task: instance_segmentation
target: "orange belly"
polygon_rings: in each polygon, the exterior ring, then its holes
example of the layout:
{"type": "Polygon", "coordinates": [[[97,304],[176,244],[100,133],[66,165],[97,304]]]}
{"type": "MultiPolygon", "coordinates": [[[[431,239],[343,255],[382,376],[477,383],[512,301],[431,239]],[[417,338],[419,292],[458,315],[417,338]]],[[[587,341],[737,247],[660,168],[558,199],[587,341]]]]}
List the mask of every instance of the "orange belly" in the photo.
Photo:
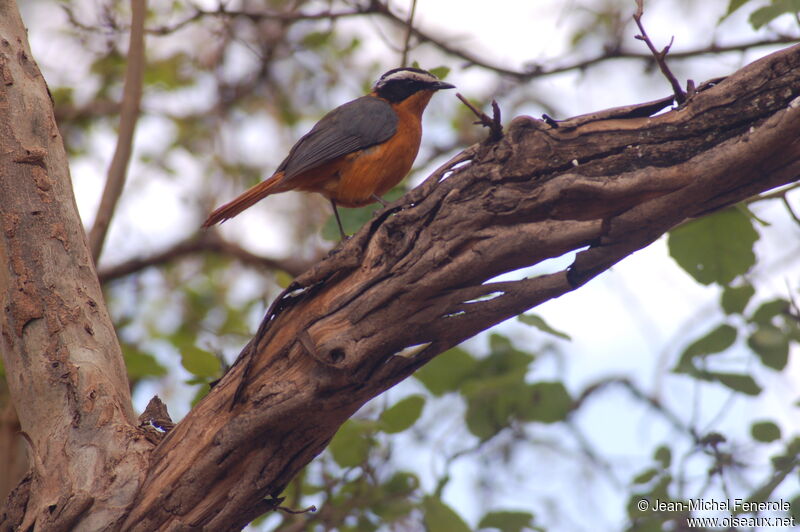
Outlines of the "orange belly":
{"type": "Polygon", "coordinates": [[[402,181],[411,168],[419,150],[422,132],[420,115],[430,97],[429,93],[420,98],[409,98],[410,102],[404,102],[395,108],[399,119],[396,134],[386,142],[346,155],[340,159],[308,171],[291,180],[299,190],[318,192],[344,207],[360,207],[375,202],[374,195],[381,196],[402,181]]]}

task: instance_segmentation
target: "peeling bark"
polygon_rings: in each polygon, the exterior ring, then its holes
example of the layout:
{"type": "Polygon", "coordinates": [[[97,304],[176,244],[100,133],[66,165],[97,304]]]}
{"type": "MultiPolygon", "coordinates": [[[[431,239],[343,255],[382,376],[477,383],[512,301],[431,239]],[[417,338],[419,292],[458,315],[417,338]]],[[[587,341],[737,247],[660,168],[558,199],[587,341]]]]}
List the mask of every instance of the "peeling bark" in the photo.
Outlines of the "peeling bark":
{"type": "Polygon", "coordinates": [[[517,117],[499,142],[470,147],[402,199],[377,213],[357,234],[300,277],[274,302],[258,331],[230,371],[199,405],[155,447],[134,420],[121,354],[107,313],[71,191],[66,157],[43,79],[31,57],[14,1],[0,1],[0,268],[0,343],[13,399],[30,449],[32,470],[12,493],[0,514],[0,530],[77,530],[237,530],[278,503],[274,500],[295,474],[325,447],[339,426],[366,401],[405,378],[434,356],[496,323],[578,287],[681,222],[797,179],[800,169],[800,46],[774,54],[695,94],[684,107],[653,117],[643,116],[659,106],[652,103],[556,122],[517,117]],[[575,262],[565,271],[515,281],[493,282],[493,277],[579,249],[575,262]]]}

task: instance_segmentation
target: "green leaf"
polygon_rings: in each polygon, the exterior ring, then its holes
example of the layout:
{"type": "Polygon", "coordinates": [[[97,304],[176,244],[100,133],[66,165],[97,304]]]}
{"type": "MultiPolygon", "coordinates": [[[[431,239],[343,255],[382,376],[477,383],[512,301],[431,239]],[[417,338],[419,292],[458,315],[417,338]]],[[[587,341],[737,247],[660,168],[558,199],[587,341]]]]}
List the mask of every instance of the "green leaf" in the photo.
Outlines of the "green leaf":
{"type": "Polygon", "coordinates": [[[372,444],[371,432],[366,425],[355,420],[350,419],[342,425],[330,443],[329,448],[334,460],[340,466],[344,468],[354,467],[363,463],[367,460],[370,448],[372,444]]]}
{"type": "MultiPolygon", "coordinates": [[[[385,499],[374,502],[370,509],[385,523],[390,523],[405,517],[413,511],[418,509],[417,504],[407,499],[385,499]]],[[[356,529],[357,532],[361,532],[361,529],[356,529]]],[[[377,529],[381,529],[379,526],[377,529]]]]}
{"type": "Polygon", "coordinates": [[[795,0],[773,0],[772,4],[758,9],[749,16],[749,21],[755,30],[767,24],[776,18],[784,14],[795,13],[800,10],[800,3],[795,0]]]}
{"type": "Polygon", "coordinates": [[[662,469],[666,469],[670,467],[672,458],[672,453],[670,448],[666,446],[662,445],[657,448],[654,454],[654,459],[660,463],[662,469]]]}
{"type": "Polygon", "coordinates": [[[725,286],[721,296],[721,305],[725,313],[729,315],[734,314],[741,314],[756,291],[751,284],[745,284],[738,287],[725,286]]]}
{"type": "Polygon", "coordinates": [[[427,496],[423,499],[424,521],[427,532],[470,532],[470,529],[460,516],[448,506],[439,499],[431,496],[427,496]]]}
{"type": "Polygon", "coordinates": [[[527,386],[527,402],[523,404],[519,410],[519,418],[525,421],[536,421],[546,423],[552,423],[564,420],[570,411],[573,403],[570,396],[562,382],[538,382],[527,386]]]}
{"type": "Polygon", "coordinates": [[[634,476],[633,483],[636,484],[644,484],[648,483],[659,474],[659,470],[653,468],[649,468],[635,477],[634,476]]]}
{"type": "Polygon", "coordinates": [[[472,380],[464,384],[461,391],[467,400],[467,411],[465,415],[465,421],[470,432],[482,440],[490,438],[509,425],[510,421],[520,405],[528,401],[527,384],[521,379],[525,376],[509,373],[504,375],[472,380]]]}
{"type": "Polygon", "coordinates": [[[210,386],[206,385],[207,384],[204,380],[201,384],[205,384],[204,385],[199,386],[194,396],[190,402],[191,407],[195,406],[208,394],[210,390],[210,386]]]}
{"type": "Polygon", "coordinates": [[[307,48],[318,48],[327,44],[330,42],[333,35],[333,31],[313,31],[304,36],[301,41],[302,45],[307,48]]]}
{"type": "Polygon", "coordinates": [[[425,398],[420,395],[412,395],[401,400],[383,412],[379,419],[379,428],[384,432],[391,434],[401,432],[407,429],[413,425],[421,415],[425,402],[425,398]]]}
{"type": "Polygon", "coordinates": [[[749,1],[750,0],[730,0],[726,14],[723,16],[723,20],[729,16],[749,1]]]}
{"type": "Polygon", "coordinates": [[[473,371],[477,364],[477,360],[472,355],[460,348],[453,348],[439,355],[415,372],[414,376],[435,396],[440,396],[447,392],[456,391],[468,375],[473,371]]]}
{"type": "Polygon", "coordinates": [[[419,479],[415,474],[398,470],[383,486],[387,495],[391,496],[408,495],[414,492],[420,485],[419,479]]]}
{"type": "Polygon", "coordinates": [[[759,422],[753,423],[751,427],[751,436],[757,441],[768,443],[781,439],[781,431],[778,425],[770,421],[759,422]]]}
{"type": "Polygon", "coordinates": [[[223,307],[225,311],[225,318],[223,322],[219,327],[217,333],[221,335],[226,334],[233,334],[247,337],[251,332],[250,324],[247,320],[248,311],[251,306],[242,307],[238,306],[234,308],[227,305],[223,307]]]}
{"type": "Polygon", "coordinates": [[[721,352],[729,348],[735,342],[737,335],[737,330],[733,327],[726,324],[722,324],[688,346],[681,355],[675,371],[684,373],[693,371],[695,369],[694,358],[721,352]]]}
{"type": "Polygon", "coordinates": [[[518,316],[519,321],[527,325],[533,326],[541,331],[558,337],[569,341],[572,338],[567,334],[557,330],[548,325],[543,318],[535,314],[525,314],[518,316]]]}
{"type": "Polygon", "coordinates": [[[449,74],[451,70],[448,66],[441,66],[435,67],[427,70],[432,74],[441,80],[444,80],[449,74]]]}
{"type": "Polygon", "coordinates": [[[776,299],[764,303],[757,309],[749,319],[750,322],[762,325],[771,324],[775,317],[784,313],[791,307],[788,301],[784,299],[776,299]]]}
{"type": "Polygon", "coordinates": [[[760,326],[756,331],[754,331],[748,339],[748,344],[753,351],[758,355],[764,365],[771,368],[779,371],[784,369],[788,363],[789,353],[789,340],[782,330],[770,324],[760,326]]]}
{"type": "Polygon", "coordinates": [[[181,361],[184,368],[194,375],[201,377],[214,377],[218,375],[221,369],[221,362],[214,354],[210,352],[191,345],[185,345],[181,351],[182,359],[181,361]]]}
{"type": "Polygon", "coordinates": [[[572,406],[572,399],[561,382],[542,382],[531,384],[525,383],[518,374],[513,372],[505,375],[472,381],[465,384],[462,391],[467,400],[466,424],[471,433],[483,440],[490,438],[504,428],[508,427],[512,420],[516,419],[521,421],[551,423],[565,419],[572,406]]]}
{"type": "Polygon", "coordinates": [[[186,73],[190,59],[184,53],[178,53],[170,57],[155,61],[149,60],[146,65],[146,69],[144,73],[143,81],[145,85],[156,85],[165,90],[173,90],[194,84],[195,79],[186,73]]]}
{"type": "Polygon", "coordinates": [[[794,519],[795,522],[800,522],[800,495],[793,498],[790,502],[790,514],[794,519]]]}
{"type": "Polygon", "coordinates": [[[274,278],[275,282],[280,288],[284,289],[288,287],[294,279],[294,277],[286,272],[277,269],[274,273],[274,278]]]}
{"type": "Polygon", "coordinates": [[[126,60],[115,48],[106,55],[99,58],[93,62],[90,68],[90,72],[101,76],[106,79],[123,79],[126,65],[126,60]]]}
{"type": "Polygon", "coordinates": [[[51,94],[55,107],[62,106],[66,104],[72,104],[74,100],[74,87],[51,87],[50,90],[51,94]]]}
{"type": "Polygon", "coordinates": [[[670,254],[678,264],[701,284],[717,283],[726,286],[738,276],[746,273],[755,263],[756,258],[752,248],[758,238],[758,234],[753,227],[751,220],[741,209],[731,208],[687,223],[670,231],[668,239],[670,254]]]}
{"type": "Polygon", "coordinates": [[[530,512],[508,511],[493,511],[486,514],[479,523],[478,528],[493,528],[498,529],[502,532],[521,532],[532,525],[533,516],[530,512]]]}
{"type": "Polygon", "coordinates": [[[508,338],[502,335],[496,333],[491,335],[489,339],[490,355],[480,360],[475,370],[475,376],[479,378],[504,375],[511,373],[517,374],[521,380],[527,372],[528,367],[535,357],[529,353],[516,349],[508,338]]]}
{"type": "Polygon", "coordinates": [[[126,343],[122,343],[121,346],[126,368],[130,378],[135,379],[140,379],[150,377],[159,377],[167,374],[167,370],[155,358],[154,356],[126,343]]]}
{"type": "Polygon", "coordinates": [[[748,395],[755,396],[759,395],[762,389],[751,376],[747,375],[736,374],[716,372],[705,372],[700,376],[707,380],[716,381],[735,391],[748,395]]]}

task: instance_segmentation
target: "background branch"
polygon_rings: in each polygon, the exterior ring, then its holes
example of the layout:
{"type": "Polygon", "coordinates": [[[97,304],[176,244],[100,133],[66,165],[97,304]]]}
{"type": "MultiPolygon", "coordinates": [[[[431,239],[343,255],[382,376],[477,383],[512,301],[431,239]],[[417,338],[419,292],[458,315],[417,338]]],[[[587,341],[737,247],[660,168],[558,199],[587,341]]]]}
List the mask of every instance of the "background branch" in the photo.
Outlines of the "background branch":
{"type": "Polygon", "coordinates": [[[408,56],[410,48],[412,31],[417,4],[417,0],[411,0],[411,8],[406,23],[407,29],[404,41],[403,49],[400,64],[400,66],[408,66],[408,56]]]}
{"type": "Polygon", "coordinates": [[[232,242],[222,239],[215,231],[207,231],[189,238],[172,246],[165,250],[146,257],[137,257],[119,264],[102,268],[98,273],[101,283],[106,283],[141,271],[147,268],[166,264],[188,256],[204,253],[215,253],[233,258],[248,266],[263,269],[284,271],[293,276],[299,275],[313,264],[317,260],[279,259],[274,259],[257,255],[232,242]]]}
{"type": "Polygon", "coordinates": [[[130,39],[122,101],[120,111],[120,124],[116,147],[108,172],[105,186],[94,224],[89,234],[89,244],[95,264],[97,264],[102,251],[104,241],[119,198],[123,190],[132,149],[133,138],[141,100],[145,63],[144,24],[146,13],[146,0],[131,0],[132,21],[130,35],[130,39]]]}
{"type": "MultiPolygon", "coordinates": [[[[449,40],[438,37],[409,23],[408,19],[394,13],[387,4],[378,0],[369,0],[349,10],[308,13],[297,11],[282,12],[270,11],[229,10],[222,3],[216,10],[206,10],[199,8],[178,23],[149,28],[144,31],[155,36],[169,35],[205,18],[242,18],[255,22],[271,20],[293,23],[302,21],[327,20],[363,16],[378,15],[407,30],[407,37],[413,36],[421,43],[428,43],[445,53],[464,62],[464,66],[476,66],[522,82],[576,70],[582,70],[610,60],[619,59],[632,59],[650,62],[654,60],[651,54],[633,50],[625,50],[620,43],[605,47],[603,52],[595,57],[554,66],[532,63],[524,69],[510,68],[479,57],[473,51],[455,46],[449,40]]],[[[734,44],[719,45],[714,43],[681,51],[672,51],[669,56],[673,60],[685,60],[704,55],[746,51],[753,48],[784,45],[797,42],[798,36],[778,35],[734,44]]],[[[68,6],[63,7],[74,25],[95,33],[98,28],[83,24],[68,6]]]]}

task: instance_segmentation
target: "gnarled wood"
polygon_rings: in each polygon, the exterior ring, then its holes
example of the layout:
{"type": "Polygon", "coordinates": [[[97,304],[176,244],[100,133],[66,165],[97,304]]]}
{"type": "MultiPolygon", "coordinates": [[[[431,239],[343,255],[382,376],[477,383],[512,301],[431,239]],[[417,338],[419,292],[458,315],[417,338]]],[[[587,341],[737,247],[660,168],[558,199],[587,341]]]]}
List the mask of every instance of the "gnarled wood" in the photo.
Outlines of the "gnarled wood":
{"type": "Polygon", "coordinates": [[[488,327],[547,300],[573,290],[681,222],[797,179],[800,172],[800,47],[793,47],[758,61],[692,97],[684,107],[651,118],[612,112],[607,119],[567,121],[558,127],[527,117],[515,118],[501,142],[470,148],[402,199],[380,212],[356,235],[292,284],[277,300],[232,370],[154,451],[151,471],[122,529],[142,531],[203,527],[210,530],[236,530],[273,504],[264,497],[277,496],[294,474],[324,448],[341,423],[366,401],[400,381],[437,354],[488,327]],[[492,282],[492,277],[581,249],[568,270],[518,281],[492,282]]]}

